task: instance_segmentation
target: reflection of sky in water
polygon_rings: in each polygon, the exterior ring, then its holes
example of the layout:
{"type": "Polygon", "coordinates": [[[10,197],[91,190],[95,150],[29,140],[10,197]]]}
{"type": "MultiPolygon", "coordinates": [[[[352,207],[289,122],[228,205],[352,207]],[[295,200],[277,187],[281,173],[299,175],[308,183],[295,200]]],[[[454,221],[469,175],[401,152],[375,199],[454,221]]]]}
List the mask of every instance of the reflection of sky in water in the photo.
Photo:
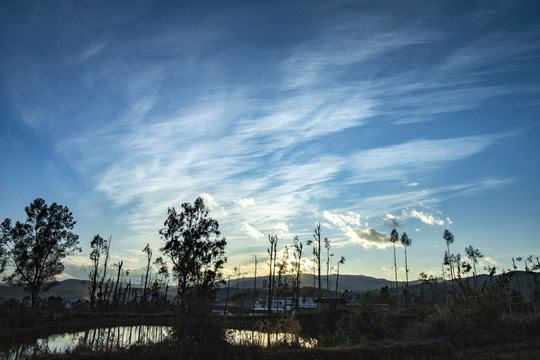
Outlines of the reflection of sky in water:
{"type": "Polygon", "coordinates": [[[0,353],[0,359],[7,359],[12,360],[25,359],[28,355],[38,352],[48,351],[49,352],[64,353],[68,350],[72,350],[79,346],[83,346],[93,350],[108,351],[114,350],[120,348],[126,348],[135,344],[144,344],[162,341],[170,335],[172,328],[165,326],[151,326],[142,325],[138,326],[129,326],[106,328],[101,328],[78,332],[52,335],[47,338],[37,339],[33,344],[25,344],[14,347],[8,353],[0,353]]]}
{"type": "MultiPolygon", "coordinates": [[[[129,326],[93,329],[85,331],[52,335],[47,338],[38,339],[33,342],[15,346],[7,352],[0,353],[0,359],[16,360],[28,358],[31,354],[45,352],[65,353],[80,346],[97,351],[111,351],[121,348],[126,348],[135,344],[145,344],[163,341],[171,334],[172,327],[166,326],[141,326],[129,326]]],[[[317,340],[298,337],[290,333],[277,333],[268,335],[267,333],[256,331],[227,329],[226,338],[229,343],[240,345],[254,345],[266,347],[270,342],[271,346],[279,344],[288,344],[293,345],[297,343],[302,347],[309,348],[317,345],[317,340]]]]}
{"type": "Polygon", "coordinates": [[[312,338],[305,339],[307,338],[298,337],[291,333],[275,333],[268,335],[268,333],[248,330],[240,330],[230,329],[226,331],[226,338],[229,343],[240,345],[256,345],[266,347],[270,344],[272,346],[280,344],[287,344],[292,345],[296,343],[305,348],[311,348],[317,345],[317,340],[312,338]]]}

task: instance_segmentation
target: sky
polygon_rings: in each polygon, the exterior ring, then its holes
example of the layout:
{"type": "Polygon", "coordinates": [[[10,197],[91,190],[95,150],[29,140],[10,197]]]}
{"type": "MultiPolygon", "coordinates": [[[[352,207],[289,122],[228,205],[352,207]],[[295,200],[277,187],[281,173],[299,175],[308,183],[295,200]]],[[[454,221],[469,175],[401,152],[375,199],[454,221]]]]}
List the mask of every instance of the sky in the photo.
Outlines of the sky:
{"type": "MultiPolygon", "coordinates": [[[[456,236],[450,250],[464,254],[464,248],[471,244],[485,255],[481,264],[510,269],[513,257],[540,255],[537,225],[540,214],[540,2],[536,1],[226,1],[127,1],[5,1],[0,3],[0,218],[25,221],[24,207],[38,197],[67,206],[73,213],[83,252],[65,260],[65,278],[84,278],[92,237],[97,234],[112,239],[111,258],[136,274],[144,267],[143,249],[148,242],[157,256],[164,243],[159,234],[169,209],[202,196],[228,241],[226,275],[238,266],[245,275],[253,274],[253,255],[264,263],[270,234],[279,235],[279,249],[291,244],[295,234],[304,242],[311,239],[317,222],[331,242],[332,263],[345,256],[340,272],[394,279],[393,252],[388,236],[393,228],[408,234],[413,243],[407,250],[410,279],[416,279],[421,271],[439,276],[446,243],[442,236],[446,228],[456,236]]],[[[398,279],[405,280],[403,248],[397,247],[398,279]]]]}

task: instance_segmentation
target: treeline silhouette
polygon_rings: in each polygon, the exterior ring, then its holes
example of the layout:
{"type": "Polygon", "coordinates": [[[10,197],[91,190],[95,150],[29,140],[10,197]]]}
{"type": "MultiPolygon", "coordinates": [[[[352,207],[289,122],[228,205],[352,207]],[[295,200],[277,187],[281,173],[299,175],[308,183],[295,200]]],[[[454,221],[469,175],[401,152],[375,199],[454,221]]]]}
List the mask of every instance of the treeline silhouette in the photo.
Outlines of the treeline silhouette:
{"type": "MultiPolygon", "coordinates": [[[[445,230],[442,237],[446,246],[441,263],[441,276],[420,272],[418,276],[419,285],[409,287],[409,269],[407,251],[413,240],[404,232],[400,236],[394,228],[387,239],[393,250],[394,285],[381,288],[379,292],[370,291],[363,294],[352,291],[341,292],[339,288],[340,266],[345,263],[345,257],[334,258],[330,239],[322,235],[320,222],[316,224],[312,238],[304,242],[297,236],[279,249],[284,240],[273,234],[268,235],[268,258],[265,262],[268,272],[259,276],[264,278],[260,290],[257,284],[260,261],[254,254],[251,268],[239,265],[234,268],[234,276],[238,279],[253,273],[253,286],[246,289],[244,280],[241,291],[236,287],[234,295],[229,296],[230,275],[226,282],[222,270],[226,261],[225,252],[226,240],[220,238],[219,223],[211,218],[202,198],[197,198],[194,204],[183,203],[181,212],[172,207],[160,232],[164,244],[158,257],[148,243],[141,251],[145,258],[145,266],[139,280],[135,280],[122,261],[111,264],[111,252],[112,237],[106,239],[98,234],[90,242],[90,268],[88,272],[88,308],[93,311],[159,312],[172,310],[176,306],[201,306],[213,303],[219,286],[226,289],[225,309],[234,303],[247,313],[253,309],[255,301],[261,297],[266,298],[268,316],[277,311],[277,304],[272,304],[273,298],[290,297],[295,302],[291,314],[297,314],[301,308],[299,304],[301,296],[311,296],[315,298],[342,298],[351,303],[380,303],[399,310],[423,302],[467,309],[488,310],[497,313],[537,313],[537,300],[540,296],[539,281],[540,260],[538,256],[512,258],[513,268],[499,269],[492,265],[484,266],[482,275],[478,268],[485,255],[471,245],[464,248],[465,256],[450,251],[455,239],[450,230],[445,230]],[[396,244],[404,249],[404,270],[405,284],[398,282],[398,266],[396,258],[396,244]],[[312,274],[312,283],[302,283],[302,275],[307,275],[308,271],[312,274]]],[[[71,231],[76,222],[68,208],[54,203],[49,206],[39,197],[26,208],[27,220],[23,223],[17,221],[13,227],[10,219],[5,219],[1,225],[2,235],[0,243],[0,271],[12,270],[5,280],[28,291],[31,298],[31,308],[35,307],[39,295],[56,284],[55,277],[64,270],[63,258],[80,250],[78,236],[71,231]]]]}

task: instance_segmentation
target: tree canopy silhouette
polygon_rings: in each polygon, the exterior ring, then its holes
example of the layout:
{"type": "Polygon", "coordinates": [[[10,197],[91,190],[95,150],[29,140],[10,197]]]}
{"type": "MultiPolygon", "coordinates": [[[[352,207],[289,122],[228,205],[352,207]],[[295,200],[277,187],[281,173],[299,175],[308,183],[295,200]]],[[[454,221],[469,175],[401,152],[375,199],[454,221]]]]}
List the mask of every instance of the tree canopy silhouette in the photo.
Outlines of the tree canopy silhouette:
{"type": "Polygon", "coordinates": [[[2,242],[6,245],[9,265],[13,268],[13,273],[6,278],[10,284],[22,287],[31,294],[31,308],[35,307],[39,294],[57,284],[55,277],[63,272],[64,266],[61,261],[67,256],[82,249],[78,246],[78,236],[71,231],[76,223],[72,214],[67,207],[54,203],[49,207],[42,198],[38,198],[25,208],[27,218],[26,223],[16,222],[15,226],[11,226],[11,220],[7,218],[1,223],[2,242]]]}
{"type": "Polygon", "coordinates": [[[160,250],[169,257],[173,265],[172,272],[174,277],[178,282],[178,292],[181,308],[185,310],[190,301],[196,301],[200,306],[203,299],[211,296],[219,283],[223,281],[222,269],[226,261],[225,252],[226,238],[219,238],[220,234],[218,222],[211,218],[202,198],[198,197],[193,204],[183,203],[181,212],[177,212],[174,207],[168,209],[168,216],[160,233],[166,245],[160,250]]]}

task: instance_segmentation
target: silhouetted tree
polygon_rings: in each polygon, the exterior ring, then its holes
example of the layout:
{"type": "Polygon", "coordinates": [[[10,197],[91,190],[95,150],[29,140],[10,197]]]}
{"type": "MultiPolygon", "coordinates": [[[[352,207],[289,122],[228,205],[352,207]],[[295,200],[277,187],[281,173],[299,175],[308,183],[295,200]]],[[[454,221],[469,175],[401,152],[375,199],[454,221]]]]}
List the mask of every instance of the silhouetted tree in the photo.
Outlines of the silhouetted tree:
{"type": "Polygon", "coordinates": [[[396,229],[393,229],[391,233],[390,240],[393,244],[394,258],[394,262],[395,278],[396,290],[398,289],[397,276],[397,267],[396,256],[395,245],[399,238],[399,237],[398,233],[396,229]]]}
{"type": "Polygon", "coordinates": [[[470,245],[469,246],[465,248],[465,251],[470,260],[472,261],[473,273],[475,288],[473,289],[477,292],[479,287],[478,284],[477,273],[476,269],[476,265],[478,262],[478,260],[484,256],[479,250],[474,248],[470,245]]]}
{"type": "Polygon", "coordinates": [[[270,244],[270,248],[266,248],[269,255],[269,270],[268,293],[268,313],[270,316],[272,309],[272,301],[273,293],[275,285],[275,273],[276,263],[277,247],[278,237],[275,235],[269,235],[268,239],[270,244]]]}
{"type": "Polygon", "coordinates": [[[512,256],[512,260],[514,273],[516,277],[516,282],[518,289],[518,295],[520,299],[523,299],[523,294],[522,292],[518,274],[517,269],[518,271],[518,269],[515,262],[518,261],[519,263],[522,259],[522,257],[513,258],[512,256]]]}
{"type": "Polygon", "coordinates": [[[118,262],[120,263],[114,264],[113,263],[113,267],[118,269],[117,274],[116,284],[115,285],[113,295],[113,302],[117,307],[118,303],[119,295],[118,289],[120,281],[121,271],[122,271],[123,261],[118,262]]]}
{"type": "MultiPolygon", "coordinates": [[[[277,262],[278,266],[278,272],[277,291],[277,295],[280,296],[282,295],[281,291],[280,291],[282,288],[287,286],[286,279],[285,280],[285,285],[283,282],[284,277],[286,274],[288,269],[287,268],[289,256],[288,246],[285,246],[281,257],[277,262]]],[[[277,303],[276,305],[276,310],[277,308],[277,303]]]]}
{"type": "Polygon", "coordinates": [[[345,262],[345,257],[343,256],[342,255],[340,259],[337,263],[337,269],[336,286],[336,298],[338,294],[339,277],[340,271],[340,265],[343,265],[345,262]]]}
{"type": "Polygon", "coordinates": [[[455,272],[453,262],[454,264],[454,258],[450,252],[449,245],[454,242],[454,236],[450,231],[446,230],[445,230],[443,235],[443,239],[445,240],[447,247],[447,251],[445,252],[444,263],[449,266],[452,283],[453,283],[455,276],[455,272]]]}
{"type": "Polygon", "coordinates": [[[108,241],[107,244],[105,255],[105,260],[103,268],[103,274],[100,280],[99,287],[98,296],[97,294],[98,302],[102,303],[105,299],[107,288],[104,289],[103,287],[104,283],[106,287],[107,287],[107,283],[105,283],[108,265],[108,261],[110,257],[110,249],[112,240],[112,236],[110,236],[108,241]]]}
{"type": "Polygon", "coordinates": [[[257,293],[258,295],[257,288],[257,266],[258,264],[257,255],[253,255],[254,263],[254,293],[253,308],[254,310],[256,299],[257,301],[257,293]]]}
{"type": "Polygon", "coordinates": [[[108,245],[107,241],[99,235],[95,235],[90,244],[92,250],[89,256],[92,263],[92,267],[89,274],[90,283],[89,285],[89,289],[90,309],[94,309],[95,302],[97,294],[99,278],[99,268],[101,255],[107,252],[108,245]]]}
{"type": "Polygon", "coordinates": [[[220,234],[218,222],[211,218],[202,198],[198,196],[193,205],[186,203],[182,203],[182,212],[178,213],[174,207],[168,209],[168,215],[163,228],[159,231],[166,245],[160,250],[170,258],[173,265],[172,272],[178,283],[179,297],[182,311],[186,309],[188,301],[197,300],[198,305],[202,305],[202,301],[210,300],[209,296],[213,295],[217,285],[223,281],[222,269],[226,261],[225,252],[226,238],[219,239],[220,234]]]}
{"type": "Polygon", "coordinates": [[[55,277],[63,272],[64,268],[62,261],[65,257],[81,249],[78,245],[78,236],[71,231],[76,223],[72,214],[67,207],[54,203],[49,207],[42,198],[38,198],[25,208],[27,219],[25,223],[17,222],[12,228],[10,219],[5,219],[1,226],[3,242],[8,247],[9,263],[14,269],[13,273],[6,278],[10,284],[23,287],[31,295],[31,309],[35,306],[39,294],[57,284],[55,277]]]}
{"type": "Polygon", "coordinates": [[[335,255],[334,254],[330,254],[331,244],[330,240],[329,240],[326,236],[324,240],[324,244],[326,251],[327,255],[326,266],[326,271],[327,293],[330,294],[330,258],[335,255]]]}
{"type": "Polygon", "coordinates": [[[8,251],[6,242],[10,237],[9,231],[9,227],[5,227],[2,225],[0,230],[2,231],[0,239],[0,273],[1,275],[4,271],[6,267],[8,256],[8,251]]]}
{"type": "Polygon", "coordinates": [[[408,277],[408,273],[409,271],[407,261],[407,247],[411,245],[412,243],[412,238],[411,240],[405,232],[403,232],[401,238],[401,243],[404,249],[405,261],[406,282],[406,286],[407,290],[409,288],[408,277]]]}
{"type": "Polygon", "coordinates": [[[147,300],[148,280],[151,267],[152,251],[148,243],[142,251],[146,254],[147,260],[145,276],[145,280],[143,290],[142,300],[142,304],[143,308],[147,300]]]}
{"type": "Polygon", "coordinates": [[[315,262],[317,266],[318,292],[318,296],[320,299],[322,295],[321,276],[321,232],[320,228],[321,224],[317,222],[316,227],[313,234],[314,242],[308,242],[308,246],[309,245],[313,244],[313,254],[315,258],[315,262]]]}
{"type": "Polygon", "coordinates": [[[296,278],[294,283],[295,295],[295,310],[297,314],[299,310],[300,284],[301,264],[303,252],[303,245],[298,236],[295,236],[293,242],[293,252],[295,260],[294,267],[295,275],[296,273],[296,278]]]}
{"type": "MultiPolygon", "coordinates": [[[[430,285],[430,289],[431,288],[437,285],[438,281],[438,279],[434,276],[430,274],[429,276],[424,272],[420,272],[419,275],[418,279],[421,283],[421,298],[423,301],[424,297],[424,289],[425,285],[430,285]]],[[[432,291],[429,292],[432,293],[432,291]]]]}
{"type": "Polygon", "coordinates": [[[161,296],[163,301],[163,305],[167,303],[167,296],[169,285],[168,286],[169,270],[167,264],[163,259],[162,257],[157,257],[153,264],[157,266],[158,270],[157,274],[159,277],[158,281],[162,289],[163,293],[161,296]]]}

